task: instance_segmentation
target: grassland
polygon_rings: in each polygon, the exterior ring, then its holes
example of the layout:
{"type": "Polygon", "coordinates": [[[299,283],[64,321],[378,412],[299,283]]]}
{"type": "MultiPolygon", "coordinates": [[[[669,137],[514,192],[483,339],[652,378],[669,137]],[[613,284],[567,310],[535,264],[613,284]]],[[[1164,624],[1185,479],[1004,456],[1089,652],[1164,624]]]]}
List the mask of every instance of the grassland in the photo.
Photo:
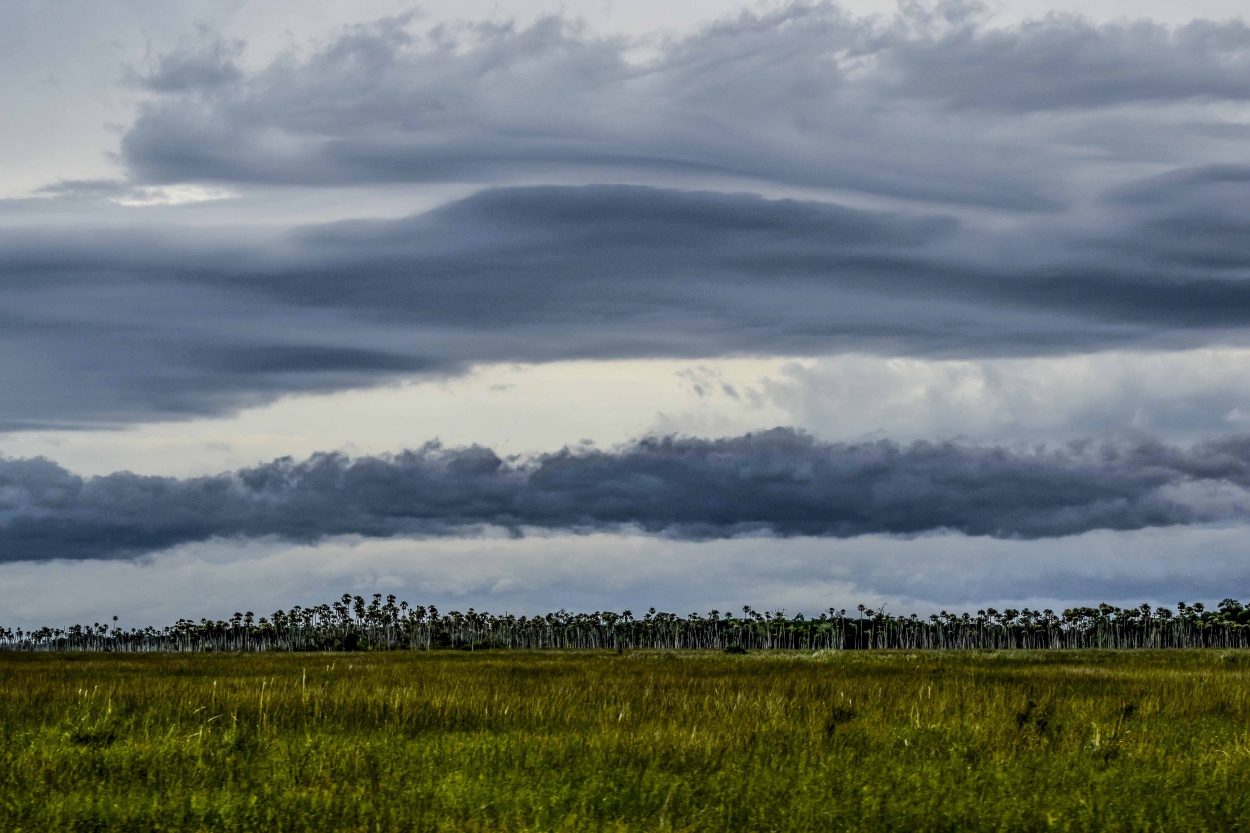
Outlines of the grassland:
{"type": "Polygon", "coordinates": [[[1178,650],[1119,652],[758,652],[736,657],[717,653],[503,652],[189,655],[0,653],[0,831],[610,831],[643,830],[738,831],[1234,831],[1250,829],[1250,653],[1178,650]]]}

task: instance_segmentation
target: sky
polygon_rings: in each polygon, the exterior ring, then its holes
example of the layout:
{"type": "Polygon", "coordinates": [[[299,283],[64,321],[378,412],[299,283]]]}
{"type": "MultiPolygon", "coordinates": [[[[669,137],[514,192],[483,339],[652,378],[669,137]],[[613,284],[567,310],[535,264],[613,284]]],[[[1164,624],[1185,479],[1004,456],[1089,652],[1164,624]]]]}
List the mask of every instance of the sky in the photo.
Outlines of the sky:
{"type": "Polygon", "coordinates": [[[0,625],[62,625],[113,616],[138,627],[385,592],[448,610],[768,609],[810,613],[865,604],[897,612],[1250,598],[1250,163],[1250,27],[1238,2],[884,2],[517,2],[16,0],[0,5],[0,149],[0,625]]]}

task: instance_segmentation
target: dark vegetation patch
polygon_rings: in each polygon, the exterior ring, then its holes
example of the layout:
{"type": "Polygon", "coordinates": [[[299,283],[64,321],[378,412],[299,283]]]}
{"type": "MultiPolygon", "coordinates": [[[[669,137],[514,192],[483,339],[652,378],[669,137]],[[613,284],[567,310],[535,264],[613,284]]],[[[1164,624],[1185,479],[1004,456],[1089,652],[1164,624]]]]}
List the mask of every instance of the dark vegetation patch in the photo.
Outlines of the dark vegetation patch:
{"type": "MultiPolygon", "coordinates": [[[[563,610],[539,616],[498,616],[473,610],[445,612],[374,593],[371,601],[347,594],[331,604],[277,611],[265,618],[238,611],[228,620],[183,620],[163,628],[125,629],[100,623],[30,630],[0,628],[0,650],[235,652],[266,651],[326,651],[457,650],[475,652],[491,649],[672,650],[722,650],[728,653],[759,650],[978,650],[1005,651],[1141,649],[1211,647],[1227,649],[1250,648],[1250,608],[1228,597],[1210,611],[1202,604],[1178,603],[1176,611],[1144,604],[1130,609],[1104,605],[1063,610],[987,609],[958,614],[945,611],[923,618],[860,607],[855,611],[831,608],[813,617],[743,607],[741,616],[716,610],[680,616],[651,609],[637,617],[632,611],[573,613],[563,610]]],[[[1235,663],[1238,651],[1226,655],[1235,663]]]]}

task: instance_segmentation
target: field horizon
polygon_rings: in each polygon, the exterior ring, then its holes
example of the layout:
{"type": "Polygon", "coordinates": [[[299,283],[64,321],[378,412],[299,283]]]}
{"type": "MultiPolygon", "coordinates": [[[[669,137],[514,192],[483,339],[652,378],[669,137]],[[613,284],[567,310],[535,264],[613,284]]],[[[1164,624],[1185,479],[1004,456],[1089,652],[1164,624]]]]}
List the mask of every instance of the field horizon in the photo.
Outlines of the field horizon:
{"type": "Polygon", "coordinates": [[[575,613],[565,610],[534,616],[495,615],[474,609],[440,612],[435,605],[412,605],[392,595],[373,594],[371,601],[346,593],[336,602],[305,608],[299,605],[257,618],[253,612],[235,612],[228,620],[180,619],[170,626],[122,629],[115,615],[112,622],[30,629],[0,627],[0,650],[113,651],[290,651],[551,649],[693,649],[697,650],[840,649],[981,649],[1250,648],[1250,607],[1229,596],[1209,608],[1203,602],[1178,602],[1175,613],[1169,608],[1147,604],[1124,608],[1108,604],[1067,608],[1062,611],[988,607],[972,613],[941,612],[924,618],[858,605],[854,611],[830,608],[814,616],[742,607],[742,615],[716,610],[683,616],[651,608],[637,616],[630,610],[575,613]]]}

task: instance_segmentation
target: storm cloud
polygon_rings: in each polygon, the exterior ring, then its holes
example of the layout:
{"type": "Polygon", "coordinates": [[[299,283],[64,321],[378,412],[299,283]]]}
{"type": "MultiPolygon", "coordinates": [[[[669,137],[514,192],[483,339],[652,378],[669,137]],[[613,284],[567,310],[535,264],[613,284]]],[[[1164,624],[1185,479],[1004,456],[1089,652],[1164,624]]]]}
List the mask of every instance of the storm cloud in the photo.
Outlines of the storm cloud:
{"type": "Polygon", "coordinates": [[[646,46],[650,57],[638,58],[639,44],[623,37],[599,38],[556,16],[522,28],[507,24],[441,25],[424,32],[410,16],[353,27],[309,52],[286,55],[266,67],[244,74],[232,61],[236,45],[213,41],[163,59],[146,82],[164,94],[147,101],[122,142],[122,157],[137,182],[202,182],[309,184],[556,181],[573,176],[596,181],[645,181],[685,174],[739,177],[745,181],[846,189],[882,196],[1029,212],[1061,210],[1094,168],[1113,178],[1112,166],[1071,150],[1083,147],[1124,159],[1180,162],[1200,146],[1203,121],[1230,122],[1209,104],[1250,100],[1250,28],[1240,22],[1197,21],[1177,28],[1144,21],[1098,25],[1061,15],[1010,27],[989,27],[974,3],[904,4],[894,19],[856,17],[832,4],[797,3],[768,14],[741,13],[695,33],[646,46]]]}
{"type": "Polygon", "coordinates": [[[120,142],[118,178],[50,181],[37,199],[7,201],[0,213],[0,430],[118,425],[228,413],[293,393],[328,392],[461,372],[481,362],[859,354],[978,358],[1246,344],[1250,319],[1250,186],[1239,109],[1249,99],[1250,29],[1240,22],[1094,24],[1069,16],[995,27],[974,4],[905,4],[894,18],[857,17],[830,4],[792,4],[771,13],[741,13],[687,34],[662,38],[602,37],[557,16],[530,24],[423,24],[415,14],[347,27],[311,47],[255,63],[244,41],[207,30],[126,75],[140,103],[120,142]],[[424,193],[431,183],[455,183],[454,198],[395,220],[341,208],[333,223],[268,221],[265,200],[336,202],[337,194],[424,193]]]}
{"type": "Polygon", "coordinates": [[[482,526],[586,532],[634,528],[692,540],[751,535],[852,537],[877,533],[912,535],[943,530],[998,538],[1041,538],[1071,535],[1098,529],[1126,530],[1245,519],[1250,502],[1250,439],[1234,438],[1184,448],[1155,444],[1076,444],[1057,449],[1027,451],[949,443],[891,443],[827,444],[786,428],[721,440],[675,437],[650,438],[613,450],[565,450],[528,459],[505,460],[483,447],[446,448],[436,443],[391,456],[355,458],[329,452],[298,461],[287,458],[221,475],[181,479],[120,473],[84,479],[43,458],[0,461],[0,548],[5,560],[83,559],[133,556],[210,538],[275,538],[311,543],[333,536],[381,537],[464,534],[482,526]]]}
{"type": "Polygon", "coordinates": [[[492,188],[408,219],[348,221],[291,228],[1,230],[0,379],[9,393],[0,405],[3,429],[128,423],[227,412],[293,392],[335,391],[412,377],[453,374],[480,362],[826,354],[848,350],[886,355],[969,357],[1049,355],[1113,348],[1152,348],[1244,342],[1250,315],[1250,286],[1242,275],[1250,260],[1240,229],[1250,186],[1235,168],[1199,171],[1109,194],[1100,228],[1057,228],[1049,222],[991,233],[949,213],[855,208],[824,201],[774,200],[746,194],[616,185],[492,188]],[[1182,218],[1172,208],[1213,188],[1222,194],[1182,218]]]}
{"type": "MultiPolygon", "coordinates": [[[[177,54],[173,67],[218,67],[208,83],[188,89],[178,86],[144,104],[122,143],[122,157],[135,180],[148,184],[186,181],[336,185],[359,183],[434,182],[504,183],[576,176],[595,181],[624,181],[683,173],[733,175],[790,184],[842,187],[904,197],[1036,210],[1053,206],[1042,179],[1025,175],[1014,165],[951,137],[913,135],[898,129],[906,115],[883,113],[871,122],[854,119],[863,85],[849,83],[846,62],[884,33],[831,7],[797,5],[765,18],[746,14],[665,46],[656,60],[637,64],[627,56],[636,45],[623,38],[594,39],[559,17],[545,18],[527,29],[489,23],[417,33],[408,17],[353,27],[305,58],[287,57],[258,72],[222,82],[234,65],[221,62],[224,46],[206,44],[201,55],[177,54]]],[[[167,76],[164,64],[153,73],[150,87],[167,76]]]]}

